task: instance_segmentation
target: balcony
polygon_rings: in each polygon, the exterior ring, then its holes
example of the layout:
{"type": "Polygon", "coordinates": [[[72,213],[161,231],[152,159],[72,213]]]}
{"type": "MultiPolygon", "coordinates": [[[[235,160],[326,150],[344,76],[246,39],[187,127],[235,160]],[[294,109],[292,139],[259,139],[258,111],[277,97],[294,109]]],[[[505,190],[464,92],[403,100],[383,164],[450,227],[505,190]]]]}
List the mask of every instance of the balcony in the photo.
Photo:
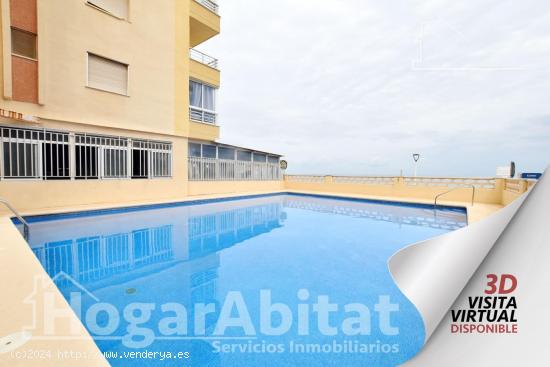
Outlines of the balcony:
{"type": "Polygon", "coordinates": [[[198,3],[209,10],[217,14],[218,14],[218,9],[219,7],[217,3],[213,1],[209,0],[194,0],[198,3]]]}
{"type": "Polygon", "coordinates": [[[194,49],[190,49],[189,52],[190,59],[191,59],[214,69],[219,70],[218,65],[218,59],[212,57],[199,51],[194,49]]]}
{"type": "Polygon", "coordinates": [[[190,57],[189,68],[190,78],[218,88],[220,85],[220,72],[218,68],[218,60],[212,57],[193,49],[189,49],[189,59],[190,57]]]}
{"type": "Polygon", "coordinates": [[[220,33],[220,17],[217,13],[218,7],[216,3],[211,0],[190,0],[190,46],[193,47],[204,42],[220,33]]]}

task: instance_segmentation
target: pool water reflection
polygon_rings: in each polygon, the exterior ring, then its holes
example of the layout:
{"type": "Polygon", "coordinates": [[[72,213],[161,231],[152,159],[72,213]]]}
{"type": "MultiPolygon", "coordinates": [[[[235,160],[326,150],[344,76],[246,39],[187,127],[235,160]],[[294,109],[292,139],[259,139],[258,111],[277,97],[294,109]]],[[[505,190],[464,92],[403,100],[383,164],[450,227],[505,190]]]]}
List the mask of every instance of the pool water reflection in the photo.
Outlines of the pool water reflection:
{"type": "MultiPolygon", "coordinates": [[[[122,318],[108,338],[101,335],[101,328],[110,324],[106,312],[97,314],[98,330],[86,325],[102,352],[151,351],[189,352],[190,359],[154,360],[111,358],[111,365],[129,366],[133,365],[252,366],[266,365],[289,366],[371,365],[394,366],[412,357],[421,347],[424,336],[422,320],[413,305],[399,292],[387,270],[387,259],[401,247],[465,226],[466,222],[464,210],[436,210],[425,207],[402,206],[295,195],[276,195],[248,199],[110,214],[41,220],[31,224],[30,247],[67,299],[82,286],[90,293],[82,296],[81,316],[99,301],[114,305],[122,316],[128,303],[153,304],[154,309],[135,326],[122,318]],[[301,335],[295,322],[284,335],[268,336],[260,334],[260,290],[269,290],[274,303],[284,303],[293,313],[293,321],[297,320],[298,304],[314,303],[318,296],[327,295],[333,303],[343,306],[352,303],[361,303],[370,307],[372,328],[369,335],[326,335],[317,329],[317,315],[312,311],[306,317],[312,326],[306,335],[301,335]],[[240,327],[227,328],[221,337],[213,334],[226,298],[232,292],[240,292],[256,334],[252,338],[240,327]],[[181,304],[187,315],[185,332],[165,338],[158,328],[169,313],[162,312],[162,304],[181,304]],[[381,295],[388,295],[393,303],[399,304],[399,311],[393,314],[392,325],[399,328],[398,335],[384,335],[378,327],[380,320],[373,308],[381,295]],[[399,346],[397,352],[359,352],[353,348],[359,344],[399,346]],[[291,350],[291,344],[332,345],[331,352],[291,350]],[[204,317],[205,331],[199,333],[191,326],[200,317],[204,317]],[[212,305],[212,311],[198,316],[196,308],[197,304],[212,305]],[[136,348],[148,332],[148,328],[157,338],[136,348]],[[228,353],[219,351],[223,345],[244,347],[228,353]],[[306,289],[309,297],[305,302],[296,296],[301,289],[306,289]],[[351,349],[346,352],[336,352],[334,343],[351,349]],[[131,328],[134,345],[126,343],[131,328]],[[268,350],[267,345],[283,346],[275,351],[268,350]]],[[[343,311],[331,315],[328,321],[333,325],[341,325],[344,318],[343,311]]],[[[273,325],[283,321],[274,317],[273,325]]]]}

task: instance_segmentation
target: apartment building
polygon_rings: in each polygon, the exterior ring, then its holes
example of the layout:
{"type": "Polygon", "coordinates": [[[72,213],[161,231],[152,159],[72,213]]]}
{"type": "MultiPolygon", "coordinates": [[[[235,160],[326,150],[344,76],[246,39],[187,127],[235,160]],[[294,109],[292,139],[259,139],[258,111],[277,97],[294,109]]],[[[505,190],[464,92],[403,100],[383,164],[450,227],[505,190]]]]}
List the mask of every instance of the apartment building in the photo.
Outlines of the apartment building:
{"type": "Polygon", "coordinates": [[[216,97],[220,82],[218,61],[194,48],[220,33],[218,6],[213,0],[46,0],[0,0],[1,17],[0,80],[0,196],[19,208],[26,209],[105,203],[171,200],[199,194],[270,190],[282,186],[278,155],[219,143],[221,117],[216,111],[216,97]]]}

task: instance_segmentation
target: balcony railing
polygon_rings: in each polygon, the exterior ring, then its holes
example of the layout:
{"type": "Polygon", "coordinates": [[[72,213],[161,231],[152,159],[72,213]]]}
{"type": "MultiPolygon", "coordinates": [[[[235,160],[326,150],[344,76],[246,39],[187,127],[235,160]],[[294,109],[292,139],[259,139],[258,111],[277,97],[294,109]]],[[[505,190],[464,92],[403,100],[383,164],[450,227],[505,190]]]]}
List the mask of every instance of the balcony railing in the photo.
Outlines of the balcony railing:
{"type": "Polygon", "coordinates": [[[229,160],[199,157],[188,157],[188,179],[191,181],[266,181],[281,180],[282,177],[279,163],[268,163],[247,161],[229,160]]]}
{"type": "Polygon", "coordinates": [[[218,9],[219,7],[217,3],[211,0],[195,0],[195,1],[211,11],[217,14],[218,14],[218,9]]]}
{"type": "Polygon", "coordinates": [[[189,54],[191,59],[210,67],[218,70],[218,59],[212,57],[199,51],[194,49],[190,49],[189,54]]]}
{"type": "Polygon", "coordinates": [[[208,111],[198,108],[194,107],[190,107],[189,110],[189,115],[191,120],[196,121],[202,122],[210,124],[215,125],[217,121],[217,114],[213,112],[208,111]]]}

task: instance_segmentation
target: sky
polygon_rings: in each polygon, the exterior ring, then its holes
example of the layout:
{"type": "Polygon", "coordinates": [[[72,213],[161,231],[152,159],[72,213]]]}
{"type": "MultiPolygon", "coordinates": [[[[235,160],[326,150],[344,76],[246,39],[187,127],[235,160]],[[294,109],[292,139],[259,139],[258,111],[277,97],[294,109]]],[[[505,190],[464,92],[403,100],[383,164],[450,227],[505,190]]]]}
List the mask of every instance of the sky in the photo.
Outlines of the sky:
{"type": "Polygon", "coordinates": [[[471,0],[467,1],[427,0],[332,0],[220,0],[221,34],[196,48],[219,59],[222,83],[217,99],[222,142],[283,154],[288,163],[288,174],[392,175],[413,173],[413,153],[419,153],[418,174],[429,176],[495,176],[496,167],[515,161],[519,172],[542,172],[550,162],[550,3],[546,0],[471,0]]]}

